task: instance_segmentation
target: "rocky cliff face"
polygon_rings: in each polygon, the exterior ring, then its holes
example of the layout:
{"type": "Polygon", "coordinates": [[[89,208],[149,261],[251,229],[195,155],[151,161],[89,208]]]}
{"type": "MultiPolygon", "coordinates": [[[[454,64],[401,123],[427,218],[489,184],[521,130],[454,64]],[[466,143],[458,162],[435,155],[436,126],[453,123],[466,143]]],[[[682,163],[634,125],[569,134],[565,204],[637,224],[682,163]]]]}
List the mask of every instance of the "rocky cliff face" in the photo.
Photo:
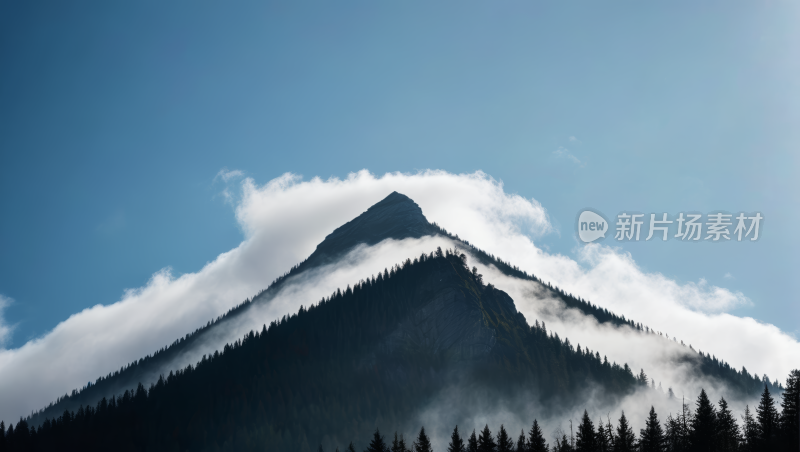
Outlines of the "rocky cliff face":
{"type": "Polygon", "coordinates": [[[336,229],[319,244],[314,252],[300,267],[311,267],[321,265],[329,262],[340,256],[359,244],[374,245],[388,238],[399,240],[407,238],[418,238],[439,233],[435,227],[429,223],[423,214],[421,208],[410,198],[397,192],[393,192],[385,198],[354,219],[336,229]]]}

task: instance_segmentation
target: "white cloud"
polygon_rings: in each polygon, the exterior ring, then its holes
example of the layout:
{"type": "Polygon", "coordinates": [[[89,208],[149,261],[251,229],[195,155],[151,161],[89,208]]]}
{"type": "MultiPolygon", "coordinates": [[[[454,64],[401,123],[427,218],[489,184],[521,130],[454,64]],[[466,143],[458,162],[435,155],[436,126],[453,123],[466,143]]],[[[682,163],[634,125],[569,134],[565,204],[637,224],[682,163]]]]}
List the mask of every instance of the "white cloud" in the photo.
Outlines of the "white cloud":
{"type": "Polygon", "coordinates": [[[224,182],[228,182],[233,179],[244,177],[244,173],[240,170],[229,170],[226,168],[224,168],[219,171],[215,177],[215,180],[220,179],[224,182]]]}
{"type": "MultiPolygon", "coordinates": [[[[545,252],[533,242],[552,230],[546,211],[537,201],[505,193],[501,183],[482,173],[456,175],[436,170],[412,174],[391,173],[378,178],[364,170],[343,180],[314,178],[306,182],[289,173],[259,187],[252,179],[244,179],[235,213],[246,238],[239,246],[223,254],[197,272],[173,277],[167,269],[157,272],[145,287],[127,291],[122,299],[113,304],[94,306],[70,317],[47,334],[13,350],[0,350],[0,418],[9,420],[44,406],[55,398],[170,343],[263,289],[291,266],[307,257],[325,236],[395,190],[417,201],[428,218],[471,242],[572,293],[690,343],[738,366],[782,379],[800,359],[800,344],[776,327],[725,313],[727,309],[748,301],[743,295],[701,282],[681,285],[658,274],[642,272],[630,255],[602,245],[584,245],[576,259],[545,252]]],[[[333,288],[350,284],[423,249],[432,248],[435,242],[411,240],[358,249],[349,264],[318,271],[313,284],[289,285],[273,303],[262,308],[252,320],[257,326],[330,293],[333,288]]],[[[590,336],[592,320],[570,313],[565,321],[548,320],[548,326],[612,359],[650,370],[655,358],[646,357],[647,347],[629,347],[624,331],[606,338],[590,336]]],[[[529,319],[545,318],[547,302],[536,302],[529,287],[486,269],[487,278],[509,292],[529,319]]],[[[682,352],[678,345],[670,344],[658,353],[682,352]]],[[[661,378],[680,379],[674,371],[661,378]]],[[[245,323],[235,330],[251,328],[245,323]]],[[[240,331],[230,330],[234,338],[240,331]]]]}
{"type": "Polygon", "coordinates": [[[572,162],[581,166],[583,166],[586,164],[581,162],[581,160],[576,157],[567,149],[563,147],[560,147],[552,153],[557,157],[562,158],[566,158],[572,161],[572,162]]]}
{"type": "Polygon", "coordinates": [[[727,279],[734,279],[734,278],[730,272],[726,272],[724,275],[724,278],[727,279]]]}
{"type": "Polygon", "coordinates": [[[8,325],[3,316],[3,310],[13,303],[13,299],[0,294],[0,347],[4,347],[6,343],[10,338],[13,331],[13,326],[8,325]]]}

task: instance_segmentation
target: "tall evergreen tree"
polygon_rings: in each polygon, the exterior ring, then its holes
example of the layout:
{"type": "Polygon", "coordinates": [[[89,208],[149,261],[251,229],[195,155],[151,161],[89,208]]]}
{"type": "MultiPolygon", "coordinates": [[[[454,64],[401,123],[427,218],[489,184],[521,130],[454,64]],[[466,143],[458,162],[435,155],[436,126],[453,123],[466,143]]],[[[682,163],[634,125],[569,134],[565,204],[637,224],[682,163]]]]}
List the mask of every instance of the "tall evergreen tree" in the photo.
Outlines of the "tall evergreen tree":
{"type": "Polygon", "coordinates": [[[721,398],[718,404],[719,408],[717,415],[717,428],[716,447],[719,452],[737,452],[740,441],[739,429],[736,420],[725,399],[721,398]]]}
{"type": "Polygon", "coordinates": [[[347,452],[356,452],[355,448],[352,442],[351,441],[346,451],[347,452]]]}
{"type": "Polygon", "coordinates": [[[398,438],[398,434],[399,433],[395,432],[394,437],[391,448],[391,452],[406,452],[407,449],[403,438],[402,433],[398,438]]]}
{"type": "Polygon", "coordinates": [[[507,432],[501,423],[500,429],[497,435],[497,452],[513,452],[514,448],[514,444],[513,440],[507,432]]]}
{"type": "Polygon", "coordinates": [[[497,446],[495,442],[491,432],[487,424],[479,436],[477,442],[478,448],[478,452],[496,452],[497,446]]]}
{"type": "Polygon", "coordinates": [[[4,422],[0,420],[0,452],[5,452],[5,435],[6,435],[4,422]]]}
{"type": "Polygon", "coordinates": [[[758,423],[760,428],[760,447],[764,450],[775,450],[777,445],[777,439],[778,415],[774,400],[772,397],[766,384],[765,383],[760,402],[756,410],[758,423]]]}
{"type": "Polygon", "coordinates": [[[610,452],[612,447],[611,445],[610,436],[607,432],[605,427],[601,419],[598,425],[596,436],[597,450],[599,452],[610,452]]]}
{"type": "Polygon", "coordinates": [[[448,452],[465,452],[466,450],[463,439],[459,435],[458,428],[456,425],[451,435],[451,439],[448,448],[448,452]]]}
{"type": "Polygon", "coordinates": [[[532,426],[528,434],[528,446],[530,452],[549,452],[549,448],[545,440],[541,429],[536,419],[534,419],[532,426]]]}
{"type": "Polygon", "coordinates": [[[524,430],[521,430],[521,432],[518,438],[516,446],[516,452],[528,452],[529,449],[524,430]]]}
{"type": "Polygon", "coordinates": [[[581,422],[578,427],[577,438],[575,446],[576,451],[581,452],[595,452],[597,448],[594,427],[593,423],[589,417],[588,413],[585,409],[581,422]]]}
{"type": "Polygon", "coordinates": [[[614,452],[634,452],[636,448],[636,439],[632,429],[629,425],[626,417],[623,411],[619,420],[619,423],[616,430],[616,437],[614,443],[614,452]]]}
{"type": "Polygon", "coordinates": [[[383,436],[381,436],[379,431],[377,428],[373,435],[373,438],[369,446],[365,452],[390,452],[384,440],[383,436]]]}
{"type": "Polygon", "coordinates": [[[665,449],[664,433],[659,421],[653,405],[651,407],[648,418],[645,423],[645,428],[640,430],[640,437],[639,450],[642,452],[663,452],[665,449]]]}
{"type": "Polygon", "coordinates": [[[795,369],[790,372],[786,382],[786,387],[781,400],[782,411],[780,419],[781,432],[783,447],[784,451],[789,452],[800,451],[800,370],[795,369]]]}
{"type": "Polygon", "coordinates": [[[743,425],[742,426],[742,436],[743,440],[741,444],[741,449],[746,452],[757,452],[761,450],[759,445],[761,434],[759,424],[752,415],[751,411],[749,410],[749,406],[746,406],[744,414],[742,416],[743,425]]]}
{"type": "Polygon", "coordinates": [[[424,426],[421,428],[416,440],[415,440],[413,444],[414,452],[432,452],[432,448],[429,437],[425,434],[424,426]]]}
{"type": "Polygon", "coordinates": [[[681,426],[678,418],[674,418],[670,413],[665,423],[665,449],[669,452],[684,452],[680,435],[681,430],[681,426]]]}
{"type": "Polygon", "coordinates": [[[475,429],[473,429],[473,431],[468,440],[467,447],[467,451],[470,452],[478,452],[478,442],[475,429]]]}
{"type": "Polygon", "coordinates": [[[711,403],[704,389],[701,389],[701,393],[698,397],[696,404],[696,410],[691,423],[691,428],[690,441],[692,446],[692,450],[698,452],[706,452],[713,451],[717,429],[716,411],[714,407],[711,403]]]}

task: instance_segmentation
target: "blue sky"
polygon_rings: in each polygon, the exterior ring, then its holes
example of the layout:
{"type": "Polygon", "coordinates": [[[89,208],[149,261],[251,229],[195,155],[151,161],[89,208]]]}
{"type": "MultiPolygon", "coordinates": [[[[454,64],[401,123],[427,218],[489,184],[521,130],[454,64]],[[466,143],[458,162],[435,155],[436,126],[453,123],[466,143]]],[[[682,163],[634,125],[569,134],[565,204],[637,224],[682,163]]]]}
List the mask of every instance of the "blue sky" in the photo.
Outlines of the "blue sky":
{"type": "Polygon", "coordinates": [[[721,2],[502,2],[370,2],[286,3],[140,2],[133,6],[103,2],[1,3],[0,19],[0,294],[13,300],[1,316],[15,328],[7,347],[18,347],[85,307],[119,301],[124,289],[142,286],[157,270],[170,265],[176,273],[193,272],[243,240],[232,209],[221,194],[225,185],[214,176],[223,168],[240,170],[260,184],[291,171],[307,177],[341,177],[364,168],[376,174],[432,168],[458,173],[481,170],[504,182],[506,191],[541,201],[559,231],[536,241],[551,251],[572,255],[578,246],[572,225],[581,208],[592,207],[611,217],[619,212],[760,211],[764,217],[760,241],[749,243],[638,242],[621,244],[644,269],[683,282],[700,280],[744,293],[753,303],[736,311],[800,335],[798,296],[798,182],[800,134],[800,29],[800,7],[791,3],[721,2]]]}

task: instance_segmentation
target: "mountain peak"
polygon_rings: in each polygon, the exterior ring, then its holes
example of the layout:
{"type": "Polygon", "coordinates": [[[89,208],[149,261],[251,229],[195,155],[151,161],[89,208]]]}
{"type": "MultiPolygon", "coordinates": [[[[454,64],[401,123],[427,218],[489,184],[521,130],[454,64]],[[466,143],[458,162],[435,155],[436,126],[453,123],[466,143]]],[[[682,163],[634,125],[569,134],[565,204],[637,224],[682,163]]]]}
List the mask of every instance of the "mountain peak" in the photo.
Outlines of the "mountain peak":
{"type": "Polygon", "coordinates": [[[382,200],[372,206],[356,218],[336,229],[321,242],[306,262],[306,265],[316,266],[324,263],[348,251],[358,244],[374,245],[388,238],[399,240],[407,238],[417,238],[438,233],[437,229],[429,223],[423,214],[421,209],[412,199],[405,195],[394,191],[382,200]]]}

